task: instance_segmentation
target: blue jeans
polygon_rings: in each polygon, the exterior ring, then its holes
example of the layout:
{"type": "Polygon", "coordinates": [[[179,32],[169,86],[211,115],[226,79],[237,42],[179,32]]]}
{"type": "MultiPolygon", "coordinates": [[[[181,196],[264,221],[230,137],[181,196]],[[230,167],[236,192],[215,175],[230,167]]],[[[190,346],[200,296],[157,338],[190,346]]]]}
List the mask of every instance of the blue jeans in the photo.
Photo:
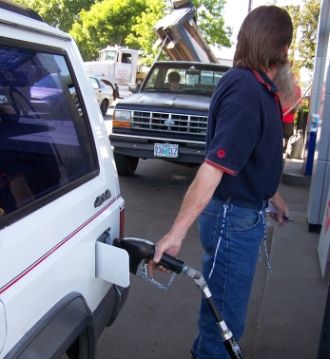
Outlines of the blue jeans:
{"type": "MultiPolygon", "coordinates": [[[[217,307],[236,339],[242,336],[245,322],[247,306],[255,270],[260,244],[265,235],[265,222],[264,207],[259,209],[252,209],[235,206],[228,201],[223,202],[213,198],[200,216],[199,221],[199,226],[201,241],[204,250],[203,263],[203,274],[208,284],[217,307]]],[[[204,297],[201,304],[199,319],[199,334],[193,345],[192,352],[196,359],[230,359],[226,349],[214,316],[211,312],[204,297]]]]}

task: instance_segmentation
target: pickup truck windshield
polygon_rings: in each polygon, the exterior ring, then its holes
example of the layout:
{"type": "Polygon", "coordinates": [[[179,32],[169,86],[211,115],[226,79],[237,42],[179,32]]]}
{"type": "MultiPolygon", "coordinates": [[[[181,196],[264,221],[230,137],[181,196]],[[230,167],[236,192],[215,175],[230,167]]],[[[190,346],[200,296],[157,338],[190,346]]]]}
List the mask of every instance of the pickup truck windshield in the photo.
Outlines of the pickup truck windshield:
{"type": "Polygon", "coordinates": [[[172,67],[164,66],[154,67],[148,78],[144,84],[142,91],[145,92],[167,92],[196,94],[208,96],[211,96],[216,85],[225,72],[225,70],[205,68],[193,66],[182,67],[182,64],[180,67],[170,66],[172,67]]]}

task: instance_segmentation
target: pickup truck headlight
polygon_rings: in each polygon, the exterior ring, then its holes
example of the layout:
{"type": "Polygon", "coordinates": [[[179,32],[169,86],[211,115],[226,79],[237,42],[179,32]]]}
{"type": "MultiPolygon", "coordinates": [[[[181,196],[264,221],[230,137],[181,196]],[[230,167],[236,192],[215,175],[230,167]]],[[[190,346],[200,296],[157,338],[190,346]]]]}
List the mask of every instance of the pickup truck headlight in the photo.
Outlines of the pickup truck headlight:
{"type": "Polygon", "coordinates": [[[131,112],[130,110],[126,110],[116,109],[113,114],[113,127],[117,127],[130,128],[131,126],[131,112]]]}

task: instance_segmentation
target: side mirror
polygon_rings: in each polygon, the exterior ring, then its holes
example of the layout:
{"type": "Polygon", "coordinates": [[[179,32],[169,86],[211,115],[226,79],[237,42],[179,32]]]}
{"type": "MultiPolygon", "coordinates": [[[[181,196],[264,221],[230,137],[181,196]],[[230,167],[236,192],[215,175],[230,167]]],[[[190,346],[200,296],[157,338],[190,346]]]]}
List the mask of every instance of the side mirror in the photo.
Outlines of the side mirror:
{"type": "Polygon", "coordinates": [[[128,87],[130,92],[131,91],[132,93],[136,93],[139,92],[141,85],[140,83],[136,83],[138,84],[130,85],[128,87]]]}

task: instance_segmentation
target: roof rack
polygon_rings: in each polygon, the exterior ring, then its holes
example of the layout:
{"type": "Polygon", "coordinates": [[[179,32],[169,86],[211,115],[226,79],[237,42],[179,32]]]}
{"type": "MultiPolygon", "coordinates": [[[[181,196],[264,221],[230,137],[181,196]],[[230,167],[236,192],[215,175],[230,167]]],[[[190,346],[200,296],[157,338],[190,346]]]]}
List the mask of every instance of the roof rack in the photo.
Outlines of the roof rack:
{"type": "Polygon", "coordinates": [[[21,5],[15,4],[13,2],[6,0],[0,0],[0,9],[3,9],[8,10],[27,17],[40,21],[44,22],[44,21],[40,15],[36,12],[26,7],[21,5]]]}

